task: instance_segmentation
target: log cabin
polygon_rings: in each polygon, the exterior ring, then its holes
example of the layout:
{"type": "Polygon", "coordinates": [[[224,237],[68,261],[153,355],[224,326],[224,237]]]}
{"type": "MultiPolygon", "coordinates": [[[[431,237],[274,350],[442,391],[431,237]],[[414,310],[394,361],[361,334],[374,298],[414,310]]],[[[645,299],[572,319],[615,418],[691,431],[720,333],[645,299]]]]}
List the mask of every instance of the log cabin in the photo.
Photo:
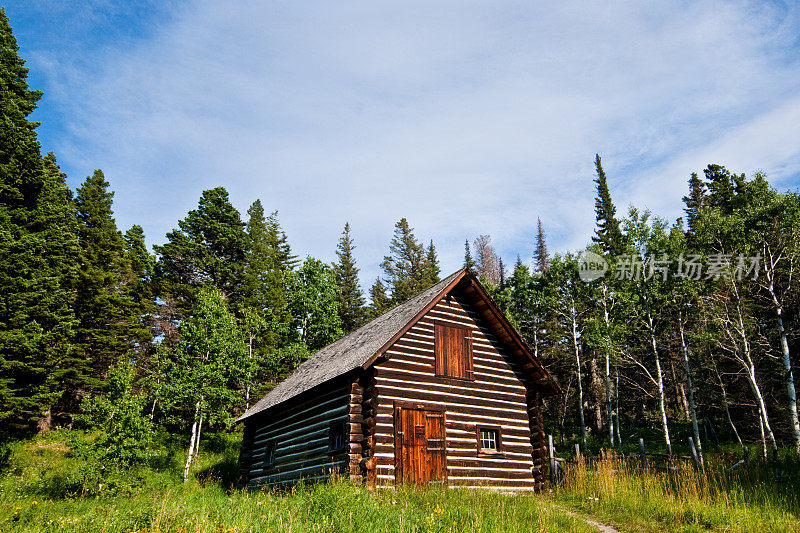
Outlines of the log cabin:
{"type": "Polygon", "coordinates": [[[239,418],[244,427],[240,459],[240,482],[243,487],[276,486],[343,476],[374,489],[405,483],[421,486],[479,487],[505,491],[538,491],[547,480],[547,456],[542,414],[542,399],[560,390],[473,274],[464,268],[319,351],[239,418]]]}

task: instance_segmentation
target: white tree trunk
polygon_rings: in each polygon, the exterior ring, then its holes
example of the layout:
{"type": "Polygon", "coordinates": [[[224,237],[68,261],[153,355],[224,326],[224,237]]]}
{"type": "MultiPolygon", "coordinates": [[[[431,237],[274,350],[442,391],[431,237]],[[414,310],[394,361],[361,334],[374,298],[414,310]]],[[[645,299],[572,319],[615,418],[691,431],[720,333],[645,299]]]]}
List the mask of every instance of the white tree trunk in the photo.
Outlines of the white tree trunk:
{"type": "Polygon", "coordinates": [[[689,354],[689,348],[686,341],[682,316],[682,311],[678,310],[678,320],[681,346],[684,362],[684,367],[686,374],[689,408],[696,446],[701,464],[704,462],[703,458],[701,441],[700,437],[696,411],[691,373],[689,354]]]}
{"type": "MultiPolygon", "coordinates": [[[[783,321],[783,299],[779,297],[775,287],[776,270],[779,262],[788,259],[780,254],[774,254],[770,247],[765,244],[764,248],[766,288],[767,288],[776,312],[776,320],[780,338],[782,361],[785,372],[785,381],[787,390],[788,408],[790,419],[790,424],[795,446],[796,453],[800,454],[800,420],[798,419],[797,396],[794,383],[790,351],[783,321]]],[[[794,260],[789,259],[789,279],[792,279],[794,260]]],[[[792,281],[784,291],[788,292],[792,281]]]]}
{"type": "Polygon", "coordinates": [[[777,454],[777,443],[770,425],[765,402],[756,378],[756,370],[754,361],[752,357],[750,344],[746,332],[741,304],[737,301],[737,308],[739,332],[742,340],[742,353],[739,359],[746,371],[748,382],[755,397],[761,421],[763,425],[762,431],[765,431],[768,438],[773,449],[773,453],[777,454]]]}
{"type": "Polygon", "coordinates": [[[620,420],[619,405],[619,398],[620,394],[619,381],[620,378],[619,373],[618,366],[615,365],[615,375],[616,379],[615,396],[615,415],[616,421],[615,425],[617,445],[620,453],[622,453],[621,428],[620,420]]]}
{"type": "Polygon", "coordinates": [[[584,449],[587,449],[587,438],[584,411],[581,364],[580,351],[577,338],[577,319],[574,306],[574,304],[571,309],[572,315],[572,334],[573,346],[575,354],[577,379],[578,398],[581,432],[581,436],[584,449]]]}
{"type": "Polygon", "coordinates": [[[797,398],[793,375],[792,366],[788,342],[782,319],[782,308],[778,307],[777,312],[777,323],[780,336],[782,356],[782,360],[785,372],[785,378],[787,391],[789,412],[792,432],[794,439],[796,453],[800,454],[800,421],[798,417],[797,398]]]}
{"type": "MultiPolygon", "coordinates": [[[[605,383],[606,393],[607,415],[609,432],[610,446],[614,448],[614,430],[613,407],[611,393],[610,358],[610,338],[606,338],[605,355],[605,383]]],[[[606,330],[608,336],[610,329],[610,318],[606,298],[606,287],[604,283],[603,288],[603,299],[604,319],[606,330]]]]}
{"type": "Polygon", "coordinates": [[[195,441],[195,446],[194,453],[192,461],[196,472],[201,439],[201,434],[203,422],[203,417],[202,412],[198,421],[197,430],[197,435],[195,441]]]}
{"type": "Polygon", "coordinates": [[[192,425],[192,430],[184,469],[183,476],[183,481],[186,482],[188,478],[190,466],[192,461],[198,428],[197,426],[200,404],[199,400],[197,403],[192,425]]]}
{"type": "Polygon", "coordinates": [[[672,455],[671,442],[665,405],[665,395],[663,377],[654,329],[652,316],[648,313],[647,317],[650,330],[650,337],[656,368],[656,382],[658,390],[659,406],[667,452],[670,455],[672,455]]]}

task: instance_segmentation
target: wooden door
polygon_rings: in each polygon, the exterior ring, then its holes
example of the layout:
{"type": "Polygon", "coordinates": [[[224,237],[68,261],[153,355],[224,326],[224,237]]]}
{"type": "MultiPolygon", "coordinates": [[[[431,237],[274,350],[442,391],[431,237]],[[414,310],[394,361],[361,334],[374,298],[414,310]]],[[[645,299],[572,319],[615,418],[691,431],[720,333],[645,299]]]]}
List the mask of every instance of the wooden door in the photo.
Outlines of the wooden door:
{"type": "Polygon", "coordinates": [[[407,483],[421,486],[444,481],[446,477],[445,421],[443,411],[418,408],[396,407],[395,412],[395,430],[396,482],[401,483],[407,483]]]}

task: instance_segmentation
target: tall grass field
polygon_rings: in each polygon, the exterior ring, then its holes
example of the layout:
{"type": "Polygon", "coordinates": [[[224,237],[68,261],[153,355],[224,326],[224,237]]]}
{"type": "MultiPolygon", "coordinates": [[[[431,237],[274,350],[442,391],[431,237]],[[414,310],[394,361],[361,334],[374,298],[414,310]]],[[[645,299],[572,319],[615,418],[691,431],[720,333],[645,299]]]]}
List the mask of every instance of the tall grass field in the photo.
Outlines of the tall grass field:
{"type": "Polygon", "coordinates": [[[722,462],[709,461],[704,473],[687,466],[665,472],[654,470],[642,472],[633,464],[611,456],[593,466],[579,464],[569,470],[563,486],[537,495],[507,495],[485,491],[434,489],[422,491],[409,488],[372,492],[342,480],[285,491],[238,491],[234,486],[239,437],[235,434],[209,434],[190,482],[181,482],[182,443],[165,437],[149,464],[126,471],[106,471],[102,465],[90,465],[79,455],[80,447],[93,437],[90,433],[57,431],[15,444],[8,450],[0,479],[0,531],[161,532],[221,532],[314,531],[331,532],[548,531],[597,531],[584,517],[628,531],[800,531],[800,500],[796,481],[776,480],[773,467],[757,463],[740,473],[729,473],[722,462]]]}

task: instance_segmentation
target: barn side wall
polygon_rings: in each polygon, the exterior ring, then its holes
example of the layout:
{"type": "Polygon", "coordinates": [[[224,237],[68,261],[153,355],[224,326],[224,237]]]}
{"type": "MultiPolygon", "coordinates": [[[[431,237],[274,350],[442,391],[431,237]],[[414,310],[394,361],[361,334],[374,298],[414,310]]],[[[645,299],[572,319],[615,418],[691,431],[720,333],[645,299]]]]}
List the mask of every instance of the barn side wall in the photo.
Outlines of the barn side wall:
{"type": "MultiPolygon", "coordinates": [[[[329,452],[329,434],[331,423],[348,423],[352,379],[343,377],[325,387],[311,391],[268,411],[263,415],[257,415],[245,421],[244,440],[240,462],[240,472],[242,483],[252,487],[264,485],[270,486],[295,483],[301,480],[312,482],[326,479],[333,475],[346,473],[349,461],[348,447],[333,453],[329,452]],[[274,464],[265,466],[265,453],[269,441],[275,441],[274,464]]],[[[349,434],[345,434],[345,443],[350,439],[349,434]]]]}
{"type": "Polygon", "coordinates": [[[519,491],[540,489],[546,474],[540,454],[542,438],[540,400],[534,389],[525,383],[519,362],[504,348],[466,298],[456,293],[438,303],[385,353],[390,357],[374,366],[374,380],[378,401],[373,448],[375,467],[373,478],[377,487],[387,487],[395,485],[394,402],[413,402],[440,407],[445,410],[446,429],[447,477],[449,486],[482,487],[519,491]],[[436,377],[434,363],[434,321],[470,327],[473,347],[474,381],[436,377]],[[478,453],[476,430],[477,425],[500,426],[502,455],[491,456],[478,453]]]}

